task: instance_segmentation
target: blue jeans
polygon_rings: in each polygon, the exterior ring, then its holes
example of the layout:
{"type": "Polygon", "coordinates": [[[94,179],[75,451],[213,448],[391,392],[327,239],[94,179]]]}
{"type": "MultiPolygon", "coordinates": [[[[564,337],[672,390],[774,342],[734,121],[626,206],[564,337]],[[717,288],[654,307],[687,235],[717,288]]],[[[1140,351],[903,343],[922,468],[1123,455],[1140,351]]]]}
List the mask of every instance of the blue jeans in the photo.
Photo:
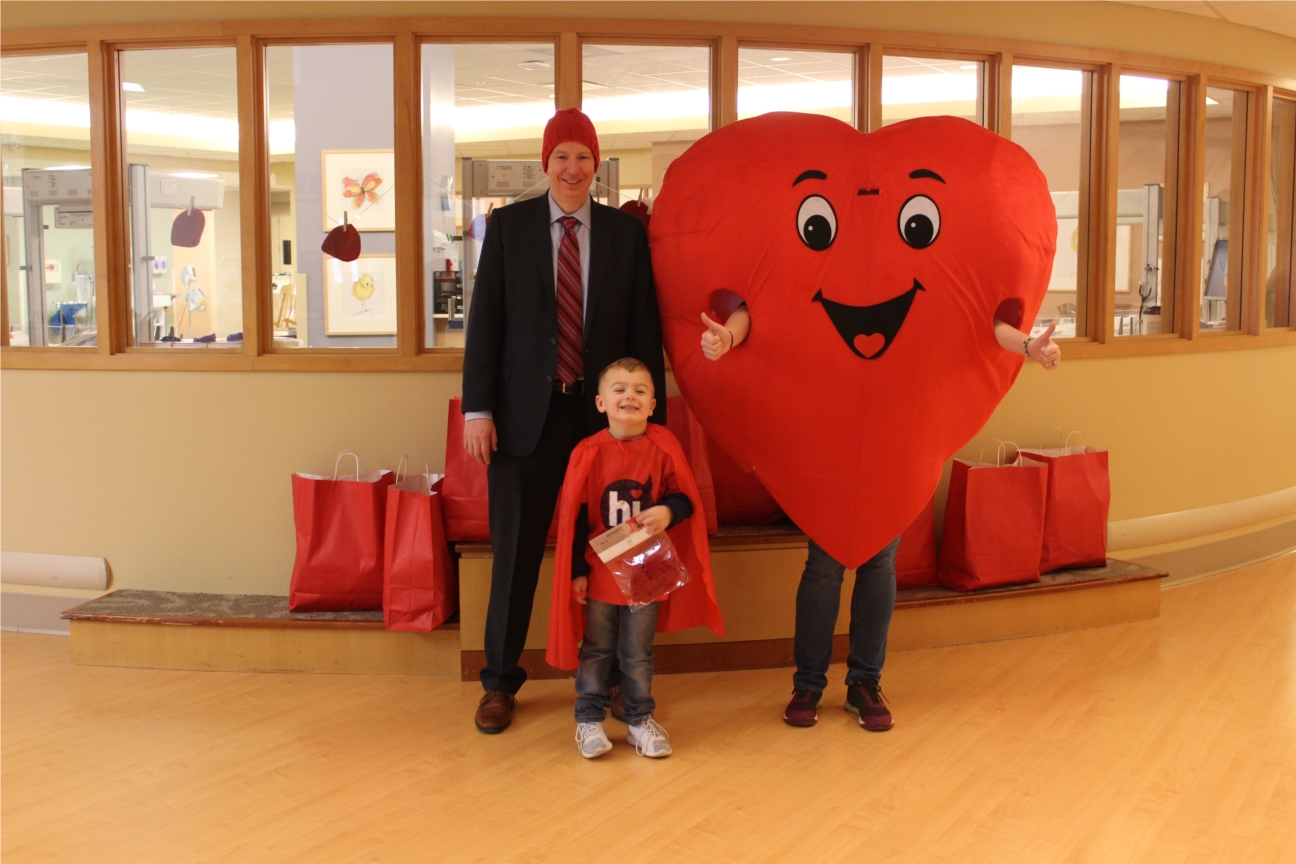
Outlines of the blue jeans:
{"type": "MultiPolygon", "coordinates": [[[[845,567],[833,559],[810,539],[808,558],[797,592],[794,649],[795,664],[794,687],[822,692],[828,683],[827,672],[832,659],[833,635],[838,614],[845,567]]],[[[857,569],[851,605],[847,686],[869,679],[879,680],[884,662],[887,638],[896,593],[895,558],[899,543],[899,537],[857,569]]]]}
{"type": "Polygon", "coordinates": [[[654,711],[655,705],[651,692],[653,669],[653,642],[658,614],[658,602],[650,603],[633,613],[628,606],[608,604],[589,598],[586,605],[586,626],[575,685],[578,696],[575,706],[575,722],[600,722],[605,719],[608,702],[607,678],[615,658],[619,658],[622,690],[625,700],[625,719],[628,725],[635,725],[654,711]]]}

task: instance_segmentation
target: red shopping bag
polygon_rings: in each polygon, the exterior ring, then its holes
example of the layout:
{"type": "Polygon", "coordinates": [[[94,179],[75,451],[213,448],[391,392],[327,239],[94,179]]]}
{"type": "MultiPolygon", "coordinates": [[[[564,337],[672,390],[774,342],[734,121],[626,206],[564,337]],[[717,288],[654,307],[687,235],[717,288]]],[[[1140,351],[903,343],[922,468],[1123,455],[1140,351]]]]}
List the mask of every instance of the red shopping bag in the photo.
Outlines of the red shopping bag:
{"type": "MultiPolygon", "coordinates": [[[[464,419],[459,396],[450,400],[448,417],[445,465],[446,469],[442,490],[446,537],[451,542],[489,540],[489,505],[487,469],[471,457],[463,447],[464,419]]],[[[554,542],[557,535],[557,511],[555,499],[555,512],[548,534],[548,542],[554,542]]]]}
{"type": "Polygon", "coordinates": [[[475,461],[466,451],[463,444],[464,422],[460,397],[450,399],[448,418],[445,463],[445,475],[442,487],[442,499],[447,540],[456,541],[489,540],[488,484],[486,468],[475,461]]]}
{"type": "Polygon", "coordinates": [[[345,450],[336,457],[334,477],[293,473],[292,481],[296,543],[296,553],[290,586],[289,611],[327,611],[376,610],[382,607],[383,583],[383,541],[386,489],[394,481],[391,471],[362,472],[358,455],[345,450]],[[355,458],[357,470],[352,478],[338,478],[337,468],[347,454],[355,458]]]}
{"type": "Polygon", "coordinates": [[[938,576],[940,584],[959,591],[1038,581],[1040,577],[1039,563],[1043,534],[1047,470],[1044,465],[1016,458],[1007,464],[971,462],[956,459],[953,463],[944,522],[944,534],[939,555],[938,576]]]}
{"type": "Polygon", "coordinates": [[[937,547],[934,523],[935,497],[934,493],[923,510],[902,534],[896,557],[896,573],[897,589],[932,587],[937,585],[937,547]]]}
{"type": "Polygon", "coordinates": [[[1039,572],[1046,573],[1062,568],[1104,566],[1106,562],[1108,516],[1110,504],[1110,489],[1107,451],[1084,446],[1069,447],[1070,435],[1061,449],[1021,450],[1022,457],[1047,466],[1047,486],[1044,528],[1039,572]]]}
{"type": "Polygon", "coordinates": [[[708,535],[718,532],[716,509],[716,494],[709,460],[706,434],[688,407],[683,395],[668,398],[667,427],[679,442],[687,458],[702,500],[708,535]]]}
{"type": "Polygon", "coordinates": [[[396,482],[386,490],[386,500],[382,605],[386,630],[429,631],[439,626],[457,610],[457,581],[445,536],[441,498],[442,476],[432,474],[402,474],[398,467],[396,482]]]}

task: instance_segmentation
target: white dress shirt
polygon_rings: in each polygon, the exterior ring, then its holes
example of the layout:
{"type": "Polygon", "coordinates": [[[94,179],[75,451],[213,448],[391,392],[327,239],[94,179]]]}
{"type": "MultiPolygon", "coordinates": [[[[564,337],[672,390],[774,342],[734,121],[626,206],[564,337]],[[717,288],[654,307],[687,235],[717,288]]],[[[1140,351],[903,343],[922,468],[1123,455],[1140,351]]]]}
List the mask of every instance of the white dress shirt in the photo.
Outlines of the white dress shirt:
{"type": "MultiPolygon", "coordinates": [[[[561,221],[563,217],[570,215],[579,221],[574,230],[579,252],[582,287],[582,311],[587,325],[588,321],[589,272],[590,254],[590,224],[592,209],[591,199],[587,197],[581,207],[571,214],[566,213],[554,200],[551,194],[546,194],[549,206],[551,245],[555,292],[557,288],[559,251],[565,229],[561,221]]],[[[465,421],[479,419],[493,419],[493,411],[465,412],[465,421]]]]}

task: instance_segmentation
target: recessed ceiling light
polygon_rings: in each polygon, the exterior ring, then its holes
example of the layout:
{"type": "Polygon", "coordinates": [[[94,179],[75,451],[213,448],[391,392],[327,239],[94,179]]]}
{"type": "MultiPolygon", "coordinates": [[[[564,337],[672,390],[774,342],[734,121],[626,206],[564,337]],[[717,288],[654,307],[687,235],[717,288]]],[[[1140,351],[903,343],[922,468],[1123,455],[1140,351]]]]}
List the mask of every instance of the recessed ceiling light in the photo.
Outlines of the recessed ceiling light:
{"type": "Polygon", "coordinates": [[[538,71],[549,68],[550,64],[546,62],[538,60],[529,60],[518,63],[518,67],[527,71],[538,71]]]}
{"type": "Polygon", "coordinates": [[[65,165],[51,166],[43,170],[57,171],[72,170],[89,170],[91,166],[87,165],[71,164],[65,165]]]}
{"type": "Polygon", "coordinates": [[[205,179],[216,178],[220,175],[214,173],[192,172],[172,172],[169,176],[178,178],[193,179],[205,179]]]}
{"type": "Polygon", "coordinates": [[[787,56],[779,56],[770,58],[772,62],[776,63],[789,61],[791,58],[787,56]]]}
{"type": "Polygon", "coordinates": [[[979,64],[972,63],[974,64],[968,64],[960,65],[958,68],[962,70],[976,70],[979,64]]]}
{"type": "Polygon", "coordinates": [[[140,84],[131,82],[123,82],[122,87],[124,91],[144,93],[145,89],[140,84]]]}

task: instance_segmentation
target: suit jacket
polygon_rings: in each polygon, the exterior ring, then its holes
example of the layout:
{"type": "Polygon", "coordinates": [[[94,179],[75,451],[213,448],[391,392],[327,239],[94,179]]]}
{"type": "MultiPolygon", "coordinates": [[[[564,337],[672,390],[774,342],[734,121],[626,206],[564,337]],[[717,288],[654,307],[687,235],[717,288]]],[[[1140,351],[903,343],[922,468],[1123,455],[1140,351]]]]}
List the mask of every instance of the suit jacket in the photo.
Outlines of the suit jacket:
{"type": "MultiPolygon", "coordinates": [[[[530,456],[539,441],[550,401],[558,363],[558,327],[548,195],[500,207],[492,213],[484,239],[468,317],[463,372],[463,412],[492,410],[500,449],[515,456],[530,456]]],[[[665,424],[666,396],[660,321],[652,274],[647,232],[639,218],[596,202],[591,205],[590,259],[584,333],[585,399],[592,432],[607,426],[594,404],[598,374],[610,363],[628,355],[643,361],[652,373],[658,403],[652,421],[665,424]]]]}

